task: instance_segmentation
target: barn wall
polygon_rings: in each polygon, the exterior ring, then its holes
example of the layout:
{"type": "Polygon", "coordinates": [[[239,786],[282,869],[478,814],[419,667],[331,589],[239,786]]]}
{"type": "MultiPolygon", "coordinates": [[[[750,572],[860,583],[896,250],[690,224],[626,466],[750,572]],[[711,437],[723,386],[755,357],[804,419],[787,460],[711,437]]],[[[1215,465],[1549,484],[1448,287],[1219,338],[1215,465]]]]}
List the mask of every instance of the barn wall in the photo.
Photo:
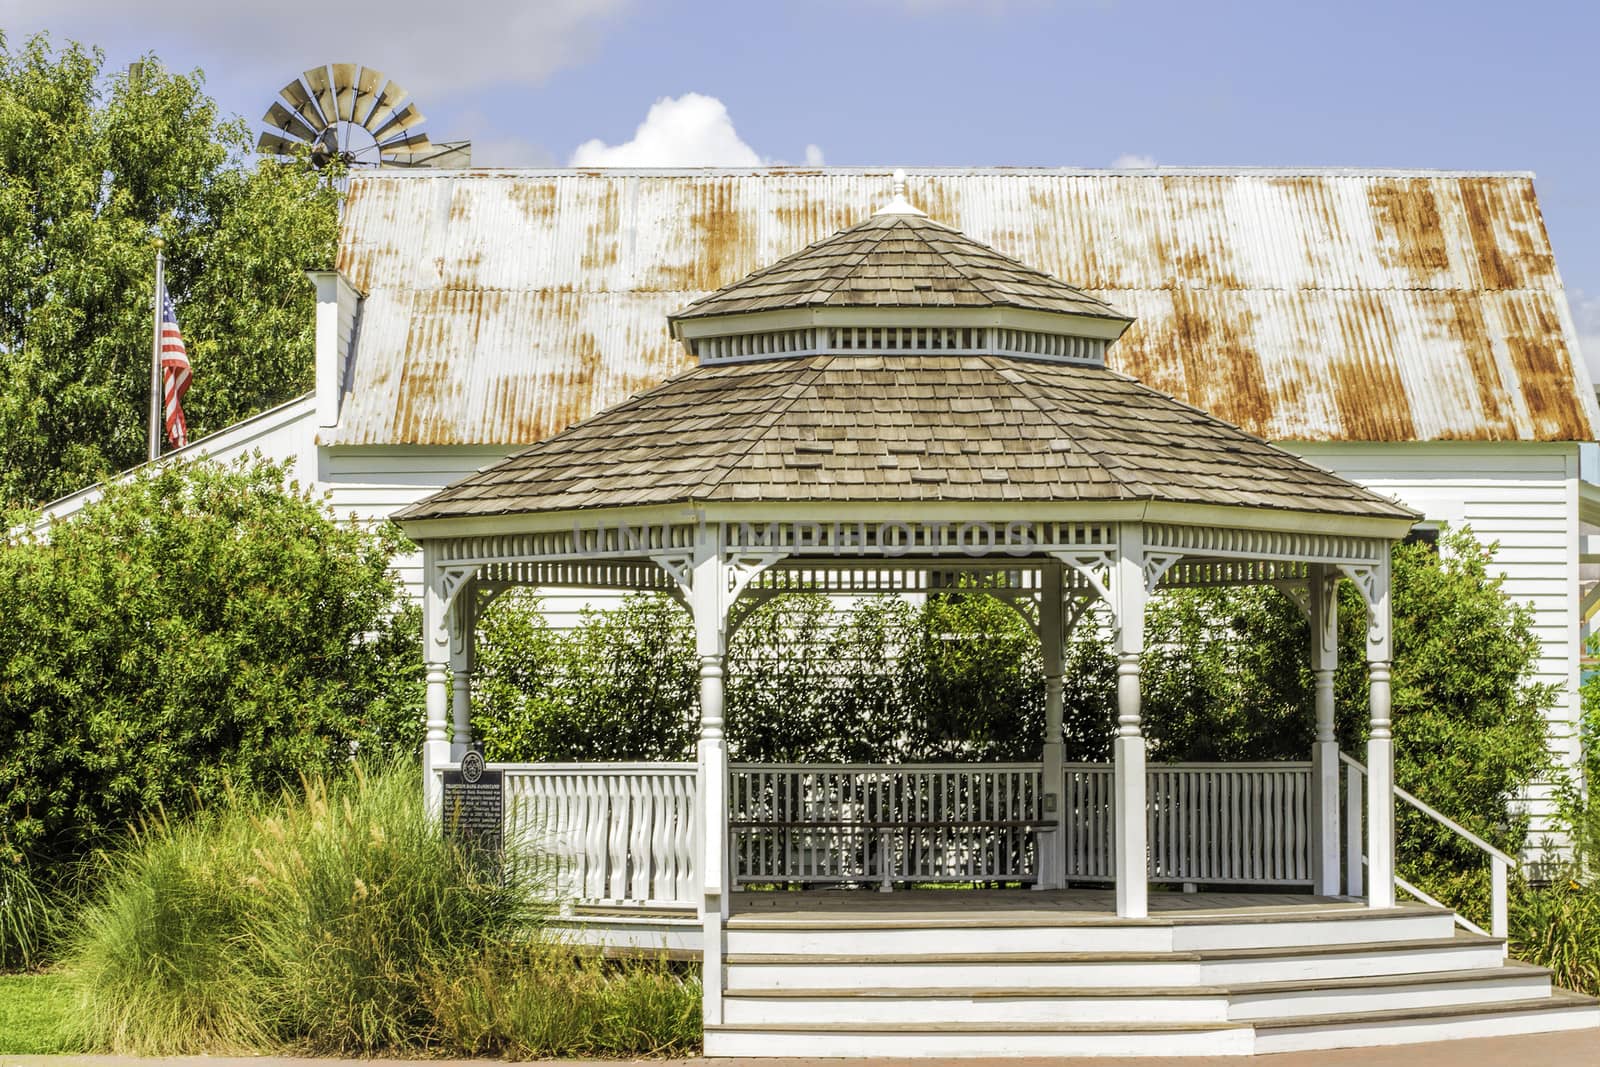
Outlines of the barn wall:
{"type": "MultiPolygon", "coordinates": [[[[370,523],[380,521],[401,508],[485,466],[504,458],[511,449],[499,447],[430,447],[408,446],[385,448],[323,448],[319,450],[319,480],[329,494],[330,503],[337,514],[370,523]]],[[[550,624],[557,627],[573,626],[586,602],[592,601],[598,608],[616,602],[612,594],[601,592],[591,596],[546,591],[544,599],[550,624]]],[[[394,565],[409,594],[420,601],[422,576],[420,552],[397,557],[394,565]]]]}
{"type": "MultiPolygon", "coordinates": [[[[1575,444],[1459,443],[1398,444],[1286,444],[1307,459],[1415,507],[1431,520],[1470,525],[1480,541],[1499,543],[1495,558],[1506,577],[1506,594],[1533,607],[1542,651],[1538,680],[1558,686],[1558,704],[1549,712],[1552,751],[1568,766],[1577,759],[1579,655],[1581,647],[1577,609],[1579,595],[1578,534],[1579,445],[1575,444]]],[[[1538,828],[1552,812],[1548,788],[1539,788],[1529,800],[1538,828]]]]}

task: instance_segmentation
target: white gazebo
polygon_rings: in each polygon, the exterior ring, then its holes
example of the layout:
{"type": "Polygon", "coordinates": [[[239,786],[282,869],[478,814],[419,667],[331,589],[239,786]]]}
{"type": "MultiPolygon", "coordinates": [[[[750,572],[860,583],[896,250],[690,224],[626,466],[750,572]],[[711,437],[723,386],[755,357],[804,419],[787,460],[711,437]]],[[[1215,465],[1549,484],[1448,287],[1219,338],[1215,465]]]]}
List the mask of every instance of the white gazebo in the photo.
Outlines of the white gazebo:
{"type": "MultiPolygon", "coordinates": [[[[1104,366],[1105,353],[1131,322],[1101,301],[925,217],[897,188],[889,204],[866,220],[703,299],[670,320],[699,366],[437,493],[395,516],[423,550],[429,794],[437,805],[441,771],[456,767],[472,741],[470,707],[474,621],[498,592],[519,585],[661,591],[680,599],[693,616],[700,680],[699,744],[694,764],[505,767],[512,843],[535,844],[563,860],[565,887],[612,942],[697,950],[703,959],[708,1054],[1224,1052],[1274,1047],[1260,1022],[1200,1007],[1152,1030],[1147,997],[1090,1025],[1073,1011],[1087,993],[1053,970],[1049,1002],[1016,1013],[953,1018],[937,991],[1026,984],[1031,948],[1108,955],[1089,987],[1143,984],[1121,972],[1113,948],[1139,945],[1152,969],[1180,987],[1217,986],[1218,972],[1182,954],[1394,942],[1413,974],[1500,960],[1504,945],[1487,938],[1461,964],[1423,960],[1418,943],[1462,958],[1448,911],[1395,903],[1388,561],[1415,514],[1104,366]],[[730,766],[724,738],[724,672],[729,635],[754,604],[799,589],[862,596],[982,589],[1015,605],[1042,640],[1047,706],[1043,758],[1035,764],[878,767],[730,766]],[[1295,599],[1311,619],[1315,745],[1304,763],[1148,766],[1139,694],[1146,600],[1159,589],[1272,584],[1295,599]],[[1074,624],[1093,601],[1104,602],[1117,658],[1117,733],[1110,767],[1062,760],[1062,651],[1074,624]],[[1370,731],[1364,766],[1341,754],[1333,733],[1338,583],[1361,591],[1369,616],[1370,731]],[[837,884],[859,888],[954,880],[1032,886],[1044,893],[753,894],[746,884],[837,884]],[[810,961],[910,968],[905,983],[833,979],[806,968],[810,961]],[[962,972],[961,956],[919,955],[901,937],[969,946],[993,965],[962,972]],[[876,1015],[841,990],[877,987],[876,1015]],[[1149,893],[1153,881],[1223,894],[1149,893]],[[1265,903],[1238,890],[1293,889],[1265,903]]],[[[1383,975],[1376,949],[1329,980],[1383,975]]],[[[1362,1019],[1388,1007],[1395,982],[1371,990],[1362,1019]]]]}

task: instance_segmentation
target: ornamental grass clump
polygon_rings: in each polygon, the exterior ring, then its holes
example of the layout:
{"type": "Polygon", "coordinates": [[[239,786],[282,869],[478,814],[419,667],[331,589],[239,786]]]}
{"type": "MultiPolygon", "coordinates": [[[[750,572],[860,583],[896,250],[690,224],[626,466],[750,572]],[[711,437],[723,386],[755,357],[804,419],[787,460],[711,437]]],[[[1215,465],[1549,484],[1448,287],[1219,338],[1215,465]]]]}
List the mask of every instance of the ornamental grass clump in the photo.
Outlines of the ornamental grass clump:
{"type": "Polygon", "coordinates": [[[644,956],[610,960],[566,946],[531,942],[502,947],[453,972],[437,971],[430,976],[428,999],[447,1044],[461,1054],[519,1059],[559,1057],[696,1056],[701,1048],[701,988],[698,966],[644,956]]]}
{"type": "Polygon", "coordinates": [[[438,1029],[423,996],[429,975],[453,970],[485,949],[529,935],[539,917],[530,886],[502,881],[446,842],[426,813],[415,770],[406,767],[335,781],[308,779],[302,791],[271,804],[240,795],[190,821],[153,820],[109,864],[101,894],[86,910],[68,956],[67,973],[76,998],[75,1035],[87,1049],[136,1054],[285,1050],[336,1053],[417,1050],[437,1044],[438,1029]]]}
{"type": "Polygon", "coordinates": [[[60,925],[58,906],[39,886],[30,868],[15,857],[8,858],[0,851],[0,971],[26,970],[33,967],[42,961],[52,935],[60,925]]]}

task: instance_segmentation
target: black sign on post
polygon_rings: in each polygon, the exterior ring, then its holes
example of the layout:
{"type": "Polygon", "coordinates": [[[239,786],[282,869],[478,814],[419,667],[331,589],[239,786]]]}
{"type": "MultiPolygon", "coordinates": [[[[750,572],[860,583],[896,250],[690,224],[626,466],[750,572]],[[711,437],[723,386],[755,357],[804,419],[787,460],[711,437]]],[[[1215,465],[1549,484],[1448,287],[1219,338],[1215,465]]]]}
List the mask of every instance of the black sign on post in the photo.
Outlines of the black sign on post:
{"type": "Polygon", "coordinates": [[[486,769],[481,751],[475,744],[462,758],[460,770],[443,772],[443,824],[445,834],[481,856],[498,860],[504,841],[504,797],[501,771],[486,769]]]}

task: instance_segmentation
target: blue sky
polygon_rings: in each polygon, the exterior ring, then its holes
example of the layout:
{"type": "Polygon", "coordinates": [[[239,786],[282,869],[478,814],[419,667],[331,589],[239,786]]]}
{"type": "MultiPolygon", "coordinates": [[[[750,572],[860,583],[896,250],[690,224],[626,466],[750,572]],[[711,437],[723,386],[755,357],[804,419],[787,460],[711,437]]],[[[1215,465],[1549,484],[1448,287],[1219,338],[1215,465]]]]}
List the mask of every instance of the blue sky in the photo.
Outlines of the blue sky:
{"type": "Polygon", "coordinates": [[[1600,5],[1576,2],[1214,3],[1095,0],[764,0],[647,3],[642,0],[497,0],[487,3],[406,1],[342,5],[177,0],[0,0],[0,27],[13,39],[38,29],[99,44],[115,66],[152,49],[172,68],[202,68],[223,107],[255,120],[288,78],[311,64],[349,60],[377,65],[413,91],[435,139],[471,136],[480,165],[564,165],[575,158],[619,162],[735,162],[822,159],[831,164],[1106,166],[1139,159],[1165,165],[1320,166],[1532,170],[1591,365],[1600,364],[1600,66],[1600,5]]]}

